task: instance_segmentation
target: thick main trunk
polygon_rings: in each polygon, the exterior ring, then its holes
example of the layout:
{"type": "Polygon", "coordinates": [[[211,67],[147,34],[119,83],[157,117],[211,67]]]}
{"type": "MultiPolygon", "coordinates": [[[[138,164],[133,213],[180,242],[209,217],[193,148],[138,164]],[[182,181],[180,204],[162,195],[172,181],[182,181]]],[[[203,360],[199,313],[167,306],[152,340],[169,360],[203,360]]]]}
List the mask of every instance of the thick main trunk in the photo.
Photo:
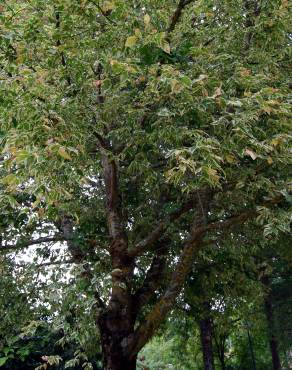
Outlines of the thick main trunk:
{"type": "Polygon", "coordinates": [[[134,314],[132,317],[128,312],[128,315],[124,316],[122,311],[112,311],[109,311],[102,313],[98,320],[98,323],[101,335],[101,339],[103,362],[103,370],[132,370],[136,369],[136,356],[131,357],[125,354],[125,351],[123,345],[123,341],[130,333],[134,331],[134,314]]]}
{"type": "Polygon", "coordinates": [[[121,355],[121,351],[118,349],[116,349],[111,346],[111,350],[104,353],[103,362],[103,370],[136,370],[136,364],[137,358],[132,358],[130,359],[121,355]]]}
{"type": "Polygon", "coordinates": [[[201,343],[203,355],[204,366],[204,370],[215,370],[214,363],[213,353],[212,338],[212,321],[210,317],[207,317],[200,320],[200,329],[201,343]]]}

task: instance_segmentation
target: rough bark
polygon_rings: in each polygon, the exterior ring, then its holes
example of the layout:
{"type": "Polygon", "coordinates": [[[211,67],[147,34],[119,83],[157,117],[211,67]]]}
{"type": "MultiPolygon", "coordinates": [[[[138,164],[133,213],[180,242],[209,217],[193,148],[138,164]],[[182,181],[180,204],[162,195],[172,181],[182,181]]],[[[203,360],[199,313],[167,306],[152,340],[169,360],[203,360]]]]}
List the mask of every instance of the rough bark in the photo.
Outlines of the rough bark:
{"type": "Polygon", "coordinates": [[[133,306],[133,298],[131,292],[132,288],[131,285],[134,268],[134,259],[128,254],[128,241],[122,215],[122,206],[119,191],[119,181],[117,164],[112,156],[112,149],[106,140],[99,138],[99,142],[101,153],[106,200],[106,210],[109,233],[111,244],[109,250],[111,258],[112,272],[111,270],[112,288],[108,306],[99,313],[97,320],[101,335],[104,369],[109,370],[131,370],[136,368],[136,356],[129,358],[124,352],[122,345],[123,339],[131,334],[134,330],[134,326],[136,318],[135,312],[133,306]]]}
{"type": "Polygon", "coordinates": [[[101,339],[103,359],[103,370],[135,370],[137,357],[136,356],[130,357],[124,354],[123,348],[121,344],[123,339],[127,336],[133,331],[134,327],[134,323],[135,319],[134,314],[132,316],[133,320],[128,321],[124,321],[115,309],[111,311],[107,310],[100,317],[98,321],[101,334],[101,339]]]}

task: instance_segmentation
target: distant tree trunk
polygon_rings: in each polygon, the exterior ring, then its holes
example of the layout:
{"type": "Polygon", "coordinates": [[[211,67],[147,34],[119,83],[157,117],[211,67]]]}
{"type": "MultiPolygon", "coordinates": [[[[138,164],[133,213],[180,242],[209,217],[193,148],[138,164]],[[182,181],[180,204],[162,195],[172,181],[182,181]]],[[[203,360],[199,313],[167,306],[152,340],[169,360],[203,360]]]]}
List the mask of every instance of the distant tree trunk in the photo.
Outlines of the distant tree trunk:
{"type": "MultiPolygon", "coordinates": [[[[201,345],[203,354],[204,370],[215,370],[214,363],[213,351],[212,340],[212,320],[210,316],[209,315],[201,319],[199,324],[200,328],[201,345]]],[[[204,304],[205,309],[204,313],[208,312],[210,308],[208,303],[204,304]]]]}
{"type": "Polygon", "coordinates": [[[265,308],[268,327],[269,337],[269,341],[271,352],[272,358],[273,370],[281,370],[280,355],[279,357],[278,346],[278,342],[276,337],[274,333],[274,320],[273,315],[272,298],[271,294],[268,294],[265,299],[265,308]]]}
{"type": "Polygon", "coordinates": [[[217,353],[218,358],[220,362],[220,365],[222,370],[226,370],[225,357],[225,348],[226,344],[227,334],[222,334],[217,337],[213,331],[213,335],[215,342],[217,353]]]}
{"type": "Polygon", "coordinates": [[[219,358],[221,367],[222,370],[226,370],[225,361],[225,357],[223,354],[223,356],[219,358]]]}
{"type": "Polygon", "coordinates": [[[256,370],[256,364],[254,351],[253,346],[252,340],[250,334],[249,329],[247,329],[248,340],[249,346],[250,351],[251,355],[253,370],[256,370]]]}
{"type": "Polygon", "coordinates": [[[270,289],[270,280],[269,276],[265,275],[261,277],[261,280],[262,284],[269,290],[265,298],[264,304],[268,328],[269,343],[272,357],[272,360],[273,370],[282,370],[281,365],[280,358],[278,350],[278,342],[276,337],[274,333],[275,332],[274,321],[273,304],[273,300],[272,293],[270,289]]]}

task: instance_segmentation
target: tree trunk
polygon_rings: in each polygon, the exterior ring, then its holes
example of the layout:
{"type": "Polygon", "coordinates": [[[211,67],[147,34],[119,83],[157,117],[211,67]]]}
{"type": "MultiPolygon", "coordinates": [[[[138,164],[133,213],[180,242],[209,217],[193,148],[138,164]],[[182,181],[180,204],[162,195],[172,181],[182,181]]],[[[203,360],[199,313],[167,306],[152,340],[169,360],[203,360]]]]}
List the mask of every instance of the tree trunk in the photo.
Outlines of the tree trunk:
{"type": "Polygon", "coordinates": [[[215,369],[214,364],[213,352],[212,341],[212,321],[210,317],[207,317],[200,320],[200,329],[201,343],[203,355],[204,369],[205,370],[213,370],[215,369]]]}
{"type": "Polygon", "coordinates": [[[252,364],[252,369],[255,370],[256,370],[256,363],[254,351],[253,346],[253,344],[250,333],[248,327],[247,330],[248,342],[251,356],[252,364]]]}
{"type": "Polygon", "coordinates": [[[222,370],[226,370],[225,359],[225,353],[224,346],[220,352],[219,359],[221,367],[222,370]]]}
{"type": "MultiPolygon", "coordinates": [[[[217,354],[220,364],[222,370],[226,370],[225,359],[225,347],[227,336],[226,334],[222,334],[218,336],[218,340],[214,332],[213,330],[213,336],[215,341],[216,351],[217,349],[217,354]]],[[[214,328],[213,329],[214,331],[214,328]]]]}
{"type": "Polygon", "coordinates": [[[272,357],[272,360],[273,370],[280,370],[282,369],[278,349],[278,342],[276,337],[274,333],[275,331],[274,322],[273,303],[273,299],[271,289],[270,279],[269,276],[265,275],[261,278],[261,281],[266,288],[268,289],[268,293],[265,297],[264,306],[265,304],[265,310],[268,328],[269,343],[272,357]]]}
{"type": "Polygon", "coordinates": [[[120,350],[111,347],[111,350],[106,353],[104,353],[103,362],[103,370],[136,370],[136,365],[137,357],[130,359],[122,356],[120,350]]]}
{"type": "Polygon", "coordinates": [[[125,354],[125,349],[123,345],[123,340],[128,337],[130,333],[134,331],[133,320],[129,321],[125,316],[123,318],[122,311],[120,316],[117,312],[108,312],[103,313],[99,319],[98,322],[101,334],[101,339],[103,359],[103,370],[136,370],[136,364],[137,356],[133,356],[131,357],[125,354]]]}
{"type": "Polygon", "coordinates": [[[269,295],[265,298],[265,305],[266,315],[268,327],[269,337],[269,341],[271,352],[272,358],[273,370],[281,370],[280,356],[279,355],[278,348],[278,344],[276,336],[274,334],[274,325],[273,314],[272,299],[271,294],[267,294],[269,295]]]}
{"type": "Polygon", "coordinates": [[[223,357],[224,358],[220,358],[220,362],[221,368],[222,370],[226,370],[225,362],[225,358],[223,357]]]}

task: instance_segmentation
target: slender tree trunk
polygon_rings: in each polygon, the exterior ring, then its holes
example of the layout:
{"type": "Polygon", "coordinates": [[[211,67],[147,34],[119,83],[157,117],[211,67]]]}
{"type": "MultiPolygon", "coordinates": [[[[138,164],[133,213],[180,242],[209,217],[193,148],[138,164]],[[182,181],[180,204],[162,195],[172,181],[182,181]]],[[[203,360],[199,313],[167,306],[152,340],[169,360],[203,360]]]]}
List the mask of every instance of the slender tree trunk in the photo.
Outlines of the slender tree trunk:
{"type": "Polygon", "coordinates": [[[225,362],[225,358],[224,355],[221,359],[221,357],[219,358],[221,367],[222,370],[226,370],[225,362]]]}
{"type": "Polygon", "coordinates": [[[270,287],[270,277],[266,275],[264,275],[261,279],[262,284],[268,289],[268,292],[265,298],[264,304],[268,328],[269,343],[272,357],[272,360],[273,370],[280,370],[282,369],[278,349],[278,342],[276,337],[274,333],[275,331],[274,322],[273,303],[273,299],[270,287]]]}
{"type": "Polygon", "coordinates": [[[213,330],[213,335],[215,342],[217,353],[218,358],[220,362],[220,365],[222,370],[226,370],[225,359],[225,345],[227,336],[223,334],[224,335],[219,335],[219,336],[218,340],[213,330]]]}
{"type": "Polygon", "coordinates": [[[253,344],[249,330],[248,328],[247,331],[248,341],[251,357],[252,362],[253,370],[256,370],[256,364],[254,351],[253,346],[253,344]]]}
{"type": "Polygon", "coordinates": [[[273,370],[281,370],[280,355],[279,357],[278,346],[278,342],[276,337],[274,334],[274,322],[273,315],[272,298],[270,293],[266,298],[265,301],[265,308],[268,327],[269,337],[269,341],[271,352],[272,358],[273,370]]]}
{"type": "MultiPolygon", "coordinates": [[[[208,316],[202,319],[201,319],[199,324],[200,328],[201,345],[203,354],[204,370],[215,370],[214,363],[213,351],[212,340],[212,320],[210,316],[208,316]]],[[[209,306],[208,304],[204,304],[204,305],[208,311],[209,310],[209,306]]]]}
{"type": "Polygon", "coordinates": [[[222,370],[226,370],[225,359],[225,340],[222,344],[221,348],[220,349],[219,359],[221,367],[222,370]]]}

